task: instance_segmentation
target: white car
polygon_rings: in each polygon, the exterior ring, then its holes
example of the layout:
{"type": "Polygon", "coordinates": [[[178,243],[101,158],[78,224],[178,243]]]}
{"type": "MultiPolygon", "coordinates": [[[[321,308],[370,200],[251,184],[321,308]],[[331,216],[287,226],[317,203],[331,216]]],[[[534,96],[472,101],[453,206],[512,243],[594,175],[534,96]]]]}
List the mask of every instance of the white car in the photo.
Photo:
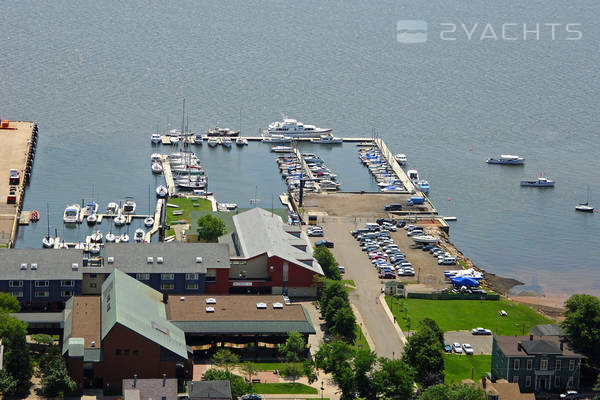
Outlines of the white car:
{"type": "Polygon", "coordinates": [[[491,330],[482,328],[483,327],[478,327],[473,329],[472,330],[472,334],[475,335],[490,335],[492,334],[491,330]]]}
{"type": "Polygon", "coordinates": [[[467,355],[473,355],[474,353],[474,351],[471,345],[467,343],[463,343],[462,346],[464,350],[467,355]]]}
{"type": "Polygon", "coordinates": [[[453,350],[455,353],[462,354],[462,350],[463,351],[460,343],[454,342],[452,345],[453,350]]]}

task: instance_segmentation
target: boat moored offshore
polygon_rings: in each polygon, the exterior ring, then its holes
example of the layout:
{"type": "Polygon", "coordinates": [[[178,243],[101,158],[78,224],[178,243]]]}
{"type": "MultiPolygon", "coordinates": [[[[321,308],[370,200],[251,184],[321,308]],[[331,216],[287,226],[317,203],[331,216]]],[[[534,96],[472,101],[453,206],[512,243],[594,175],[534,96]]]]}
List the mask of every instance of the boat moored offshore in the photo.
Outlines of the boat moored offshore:
{"type": "Polygon", "coordinates": [[[283,135],[291,137],[312,137],[317,138],[322,135],[331,133],[333,129],[321,128],[317,127],[314,125],[304,124],[294,119],[286,118],[281,121],[277,121],[269,124],[267,131],[268,135],[283,135]]]}
{"type": "Polygon", "coordinates": [[[78,204],[74,204],[65,208],[63,219],[65,223],[74,223],[78,222],[79,216],[81,209],[79,205],[78,204]]]}
{"type": "Polygon", "coordinates": [[[526,162],[524,158],[517,155],[510,155],[504,154],[497,158],[490,158],[485,161],[489,164],[512,165],[522,165],[526,162]]]}
{"type": "Polygon", "coordinates": [[[554,187],[555,185],[555,181],[550,179],[546,177],[541,176],[534,180],[528,180],[520,181],[520,186],[537,187],[554,187]]]}
{"type": "Polygon", "coordinates": [[[397,154],[394,157],[396,161],[399,165],[403,166],[407,164],[407,157],[405,154],[401,153],[397,154]]]}

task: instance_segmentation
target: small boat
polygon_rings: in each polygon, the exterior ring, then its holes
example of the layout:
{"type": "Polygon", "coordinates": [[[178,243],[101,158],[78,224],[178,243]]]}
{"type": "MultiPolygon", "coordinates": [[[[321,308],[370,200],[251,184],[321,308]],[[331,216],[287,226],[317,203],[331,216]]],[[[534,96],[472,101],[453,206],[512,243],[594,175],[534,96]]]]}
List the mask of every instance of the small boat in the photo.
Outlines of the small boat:
{"type": "Polygon", "coordinates": [[[417,180],[419,179],[419,175],[417,170],[413,169],[411,169],[407,171],[407,175],[410,180],[412,181],[417,180]]]}
{"type": "Polygon", "coordinates": [[[435,243],[439,242],[439,238],[429,235],[420,235],[416,236],[412,236],[411,238],[417,243],[435,243]]]}
{"type": "Polygon", "coordinates": [[[120,214],[114,218],[115,227],[116,226],[121,226],[125,224],[126,222],[126,217],[122,214],[120,214]]]}
{"type": "Polygon", "coordinates": [[[153,162],[151,168],[153,173],[158,174],[162,173],[163,172],[163,168],[161,164],[157,162],[153,162]]]}
{"type": "Polygon", "coordinates": [[[278,135],[284,134],[291,137],[318,137],[321,135],[332,133],[332,129],[315,127],[315,125],[304,124],[294,119],[285,118],[283,121],[277,121],[269,124],[267,131],[269,135],[278,135]]]}
{"type": "Polygon", "coordinates": [[[125,242],[123,243],[129,242],[130,238],[128,234],[126,233],[122,233],[124,234],[121,234],[119,238],[120,242],[125,242]]]}
{"type": "Polygon", "coordinates": [[[214,193],[204,190],[194,190],[193,193],[194,195],[201,196],[209,196],[213,194],[214,193]]]}
{"type": "Polygon", "coordinates": [[[184,211],[182,210],[180,211],[174,211],[173,210],[172,215],[176,216],[183,215],[184,213],[184,211]]]}
{"type": "Polygon", "coordinates": [[[490,158],[485,161],[489,164],[513,165],[522,165],[525,163],[525,159],[517,155],[507,155],[503,154],[505,155],[500,155],[500,157],[498,158],[490,158]]]}
{"type": "Polygon", "coordinates": [[[161,135],[157,133],[155,133],[151,135],[151,141],[153,144],[157,144],[161,142],[161,135]]]}
{"type": "Polygon", "coordinates": [[[404,191],[404,190],[403,186],[395,185],[390,185],[380,189],[383,192],[400,192],[404,191]]]}
{"type": "Polygon", "coordinates": [[[139,228],[137,229],[136,230],[134,236],[134,241],[138,243],[140,243],[144,241],[145,232],[143,229],[139,228]]]}
{"type": "Polygon", "coordinates": [[[89,216],[93,214],[97,213],[99,207],[97,202],[90,202],[88,203],[87,203],[83,211],[83,212],[85,216],[89,216]]]}
{"type": "Polygon", "coordinates": [[[248,140],[245,138],[241,137],[237,137],[236,140],[236,144],[237,146],[241,146],[248,145],[248,140]]]}
{"type": "Polygon", "coordinates": [[[272,152],[281,153],[293,152],[293,148],[289,146],[273,146],[271,149],[272,152]]]}
{"type": "Polygon", "coordinates": [[[161,162],[162,158],[161,159],[161,154],[157,153],[153,153],[152,155],[151,153],[151,162],[161,162]]]}
{"type": "Polygon", "coordinates": [[[594,207],[590,205],[589,204],[589,186],[587,190],[587,195],[586,202],[584,203],[579,203],[575,208],[576,211],[583,212],[591,213],[594,212],[594,207]]]}
{"type": "Polygon", "coordinates": [[[149,216],[144,219],[144,223],[146,227],[152,227],[154,224],[154,218],[151,216],[149,216]]]}
{"type": "Polygon", "coordinates": [[[48,235],[44,235],[42,239],[42,243],[44,248],[53,248],[55,244],[55,239],[52,237],[48,235]]]}
{"type": "Polygon", "coordinates": [[[40,218],[40,215],[38,211],[37,210],[33,210],[30,216],[30,221],[33,222],[38,222],[40,218]]]}
{"type": "Polygon", "coordinates": [[[221,143],[224,147],[229,148],[233,147],[232,146],[232,142],[230,138],[228,137],[224,137],[221,139],[221,143]]]}
{"type": "Polygon", "coordinates": [[[111,233],[113,232],[108,232],[105,236],[106,242],[115,242],[116,238],[115,234],[111,233]]]}
{"type": "Polygon", "coordinates": [[[311,140],[312,143],[325,144],[341,144],[343,143],[343,139],[329,135],[322,135],[318,138],[314,139],[311,140]]]}
{"type": "Polygon", "coordinates": [[[550,179],[546,177],[541,176],[534,180],[528,180],[520,181],[520,186],[533,187],[554,187],[555,185],[555,181],[550,179]]]}
{"type": "Polygon", "coordinates": [[[193,138],[194,144],[201,145],[203,144],[203,136],[200,134],[196,134],[193,138]]]}
{"type": "Polygon", "coordinates": [[[96,231],[91,235],[90,240],[93,243],[102,243],[103,239],[103,235],[101,231],[96,231]]]}
{"type": "Polygon", "coordinates": [[[96,223],[98,218],[97,216],[98,215],[94,213],[89,215],[88,215],[86,219],[88,224],[91,225],[95,224],[96,223]]]}
{"type": "Polygon", "coordinates": [[[237,137],[241,131],[237,130],[232,130],[228,128],[219,128],[217,125],[215,128],[207,130],[207,136],[212,137],[237,137]]]}
{"type": "Polygon", "coordinates": [[[281,135],[271,135],[269,136],[263,136],[262,141],[264,143],[290,143],[292,142],[292,138],[287,136],[281,135]]]}
{"type": "Polygon", "coordinates": [[[123,214],[134,214],[136,208],[136,204],[134,200],[132,199],[128,199],[124,202],[123,209],[123,214]]]}
{"type": "Polygon", "coordinates": [[[69,224],[78,222],[81,209],[79,205],[77,204],[72,204],[74,205],[67,206],[65,209],[63,218],[64,222],[69,224]]]}
{"type": "Polygon", "coordinates": [[[419,188],[422,193],[427,194],[429,193],[430,187],[429,183],[427,180],[419,179],[412,182],[419,188]]]}
{"type": "Polygon", "coordinates": [[[106,210],[107,215],[111,216],[118,215],[119,211],[119,205],[115,202],[109,202],[106,210]]]}
{"type": "Polygon", "coordinates": [[[158,197],[162,198],[168,195],[168,188],[162,185],[159,185],[156,189],[156,193],[158,197]]]}
{"type": "Polygon", "coordinates": [[[179,142],[179,138],[180,137],[172,135],[174,136],[169,136],[169,140],[171,144],[177,144],[179,142]]]}
{"type": "Polygon", "coordinates": [[[218,138],[214,137],[210,137],[207,142],[210,147],[216,147],[219,143],[219,142],[218,138]]]}
{"type": "Polygon", "coordinates": [[[178,181],[176,184],[177,187],[184,190],[191,190],[202,189],[206,188],[206,182],[204,181],[192,181],[184,180],[182,181],[178,181]]]}
{"type": "Polygon", "coordinates": [[[88,248],[88,251],[93,254],[96,254],[100,253],[100,245],[97,243],[91,243],[88,248]]]}
{"type": "Polygon", "coordinates": [[[394,155],[395,160],[397,161],[399,165],[403,166],[407,164],[407,157],[405,154],[401,153],[394,155]]]}

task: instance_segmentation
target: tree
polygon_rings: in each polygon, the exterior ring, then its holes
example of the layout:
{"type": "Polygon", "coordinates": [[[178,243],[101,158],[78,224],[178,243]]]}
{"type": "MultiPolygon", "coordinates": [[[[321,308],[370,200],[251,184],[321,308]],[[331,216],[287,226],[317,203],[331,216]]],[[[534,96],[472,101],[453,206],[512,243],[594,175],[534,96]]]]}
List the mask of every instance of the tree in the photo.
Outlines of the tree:
{"type": "Polygon", "coordinates": [[[430,318],[424,318],[420,323],[421,328],[422,327],[426,327],[432,330],[438,339],[440,343],[440,345],[443,349],[444,341],[444,334],[440,327],[439,326],[436,321],[430,318]]]}
{"type": "Polygon", "coordinates": [[[382,357],[379,361],[380,368],[373,373],[373,382],[376,388],[377,392],[385,397],[392,398],[397,398],[401,400],[407,399],[411,399],[413,394],[413,372],[412,368],[400,359],[392,360],[382,357]]]}
{"type": "Polygon", "coordinates": [[[443,382],[444,363],[442,346],[440,345],[438,335],[431,329],[423,324],[418,331],[411,336],[408,340],[403,357],[404,362],[413,367],[415,371],[415,380],[424,387],[443,382]]]}
{"type": "Polygon", "coordinates": [[[301,363],[293,362],[288,362],[282,366],[279,372],[281,376],[292,380],[293,384],[302,374],[303,368],[301,363]]]}
{"type": "Polygon", "coordinates": [[[224,368],[228,373],[231,366],[239,363],[239,355],[235,354],[228,350],[220,349],[213,355],[212,360],[217,367],[224,368]]]}
{"type": "Polygon", "coordinates": [[[314,256],[317,261],[321,266],[323,270],[324,274],[328,279],[337,280],[337,281],[341,280],[341,274],[339,270],[339,265],[336,260],[331,251],[327,247],[323,246],[318,246],[314,251],[314,256]]]}
{"type": "Polygon", "coordinates": [[[356,392],[356,385],[354,373],[351,367],[347,364],[342,364],[336,368],[332,375],[334,380],[342,392],[341,399],[344,400],[349,400],[354,399],[356,392]]]}
{"type": "Polygon", "coordinates": [[[485,397],[483,390],[471,385],[454,385],[438,384],[429,387],[424,390],[418,398],[418,400],[483,400],[485,397]]]}
{"type": "Polygon", "coordinates": [[[13,378],[7,371],[8,370],[4,369],[0,371],[0,398],[6,397],[9,393],[13,393],[16,387],[17,383],[13,378]]]}
{"type": "Polygon", "coordinates": [[[199,218],[197,222],[199,227],[197,232],[199,238],[205,241],[212,242],[216,241],[218,237],[224,234],[226,230],[225,225],[222,220],[210,214],[207,214],[199,218]]]}
{"type": "Polygon", "coordinates": [[[341,297],[348,301],[348,295],[344,285],[341,281],[325,280],[323,289],[321,294],[320,301],[321,309],[323,310],[327,308],[329,301],[335,297],[341,297]]]}
{"type": "Polygon", "coordinates": [[[588,362],[593,366],[600,366],[600,299],[591,295],[583,294],[574,294],[566,301],[566,307],[565,318],[561,325],[570,344],[578,351],[588,357],[588,362]]]}
{"type": "Polygon", "coordinates": [[[597,382],[596,383],[592,388],[592,389],[596,394],[593,399],[596,400],[600,400],[600,373],[597,378],[597,382]]]}
{"type": "Polygon", "coordinates": [[[306,348],[305,342],[301,335],[296,331],[290,331],[287,339],[285,344],[279,348],[279,352],[283,357],[285,361],[290,362],[299,362],[300,360],[305,358],[306,348]]]}
{"type": "Polygon", "coordinates": [[[6,372],[13,379],[15,383],[10,394],[26,394],[29,390],[32,373],[32,367],[28,345],[26,341],[26,333],[27,324],[5,313],[0,313],[0,338],[5,346],[4,359],[4,368],[6,372]]]}
{"type": "Polygon", "coordinates": [[[342,308],[337,311],[334,316],[331,331],[335,334],[341,337],[349,343],[353,343],[355,339],[355,330],[356,320],[353,312],[349,305],[342,308]]]}
{"type": "Polygon", "coordinates": [[[311,358],[307,358],[303,363],[302,368],[302,375],[306,376],[308,380],[309,385],[310,384],[314,383],[317,379],[316,371],[314,362],[311,358]]]}
{"type": "Polygon", "coordinates": [[[258,366],[254,363],[250,362],[243,362],[240,368],[243,373],[248,376],[248,381],[252,383],[252,376],[256,374],[259,370],[258,366]]]}
{"type": "Polygon", "coordinates": [[[233,398],[238,398],[243,395],[251,391],[252,388],[250,384],[246,383],[244,379],[240,376],[232,373],[228,371],[211,368],[204,373],[201,379],[205,381],[220,380],[229,380],[231,388],[233,398]]]}
{"type": "Polygon", "coordinates": [[[59,357],[52,361],[46,368],[46,372],[42,378],[41,382],[42,384],[42,390],[45,395],[51,397],[64,396],[64,394],[76,390],[76,384],[70,377],[68,373],[65,361],[59,357]]]}
{"type": "Polygon", "coordinates": [[[348,300],[345,298],[340,296],[336,296],[331,299],[327,302],[327,307],[322,309],[323,316],[330,325],[334,319],[335,315],[340,309],[345,308],[349,306],[348,300]]]}
{"type": "Polygon", "coordinates": [[[377,361],[377,355],[368,349],[356,350],[353,362],[354,379],[358,393],[362,397],[369,398],[373,397],[374,393],[372,381],[370,374],[377,361]]]}
{"type": "Polygon", "coordinates": [[[0,312],[12,313],[16,313],[20,311],[20,306],[19,302],[16,297],[8,293],[4,292],[0,292],[0,312]]]}
{"type": "Polygon", "coordinates": [[[329,343],[323,343],[315,355],[315,363],[317,367],[323,370],[327,373],[331,373],[338,367],[344,365],[349,365],[349,361],[354,357],[355,349],[350,345],[342,341],[336,341],[329,343]]]}

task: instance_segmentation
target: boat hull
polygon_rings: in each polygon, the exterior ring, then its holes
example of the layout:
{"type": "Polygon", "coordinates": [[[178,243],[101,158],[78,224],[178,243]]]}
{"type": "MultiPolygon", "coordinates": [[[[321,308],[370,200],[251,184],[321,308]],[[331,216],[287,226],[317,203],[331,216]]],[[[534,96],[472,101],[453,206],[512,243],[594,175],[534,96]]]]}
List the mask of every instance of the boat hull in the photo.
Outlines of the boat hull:
{"type": "Polygon", "coordinates": [[[520,186],[527,187],[533,187],[550,188],[555,186],[554,182],[544,183],[540,183],[536,181],[521,181],[520,184],[520,186]]]}
{"type": "Polygon", "coordinates": [[[509,160],[495,159],[491,158],[486,161],[488,164],[507,165],[522,165],[526,164],[524,159],[514,160],[509,160]]]}

